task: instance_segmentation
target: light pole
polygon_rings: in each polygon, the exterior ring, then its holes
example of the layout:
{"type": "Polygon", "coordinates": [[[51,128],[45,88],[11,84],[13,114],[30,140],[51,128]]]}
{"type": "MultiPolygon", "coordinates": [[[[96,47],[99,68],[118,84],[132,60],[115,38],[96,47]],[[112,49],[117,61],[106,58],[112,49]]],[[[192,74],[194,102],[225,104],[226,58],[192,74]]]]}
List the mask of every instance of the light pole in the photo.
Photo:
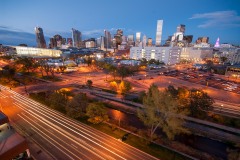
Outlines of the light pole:
{"type": "Polygon", "coordinates": [[[221,113],[223,106],[223,104],[221,104],[220,111],[221,113]]]}

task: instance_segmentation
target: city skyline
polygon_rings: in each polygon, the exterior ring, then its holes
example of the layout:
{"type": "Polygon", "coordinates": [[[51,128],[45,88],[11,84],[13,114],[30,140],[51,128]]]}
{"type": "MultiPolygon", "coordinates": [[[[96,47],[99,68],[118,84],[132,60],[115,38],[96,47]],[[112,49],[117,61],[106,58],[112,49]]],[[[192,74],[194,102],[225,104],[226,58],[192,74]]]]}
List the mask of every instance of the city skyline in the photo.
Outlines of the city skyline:
{"type": "Polygon", "coordinates": [[[240,40],[238,36],[240,32],[240,20],[239,11],[240,1],[229,2],[225,0],[209,2],[204,0],[199,3],[189,2],[185,0],[180,3],[174,0],[166,4],[162,1],[152,0],[151,3],[144,3],[133,1],[126,3],[122,1],[118,3],[114,3],[108,0],[102,2],[94,1],[93,3],[80,1],[70,1],[67,6],[56,1],[47,2],[42,0],[41,3],[26,1],[19,2],[14,0],[8,1],[4,0],[0,8],[0,14],[4,15],[0,24],[0,43],[5,44],[16,45],[20,43],[26,43],[31,46],[36,46],[34,28],[38,26],[43,28],[46,43],[49,44],[49,38],[57,34],[65,38],[71,38],[71,28],[74,28],[82,32],[83,38],[98,38],[104,35],[104,30],[109,31],[112,35],[115,34],[117,29],[122,29],[125,36],[130,35],[136,35],[136,32],[140,32],[142,36],[145,35],[149,38],[156,39],[156,28],[157,20],[163,20],[162,37],[162,45],[169,35],[173,35],[176,31],[176,27],[181,24],[186,25],[186,35],[193,35],[193,43],[198,37],[209,36],[209,42],[214,44],[219,36],[221,43],[231,43],[236,45],[240,45],[240,40]],[[124,7],[118,8],[124,3],[124,7]],[[188,6],[192,6],[191,10],[188,6]],[[143,12],[135,12],[138,10],[143,12]],[[177,5],[178,7],[174,6],[173,4],[177,5]]]}

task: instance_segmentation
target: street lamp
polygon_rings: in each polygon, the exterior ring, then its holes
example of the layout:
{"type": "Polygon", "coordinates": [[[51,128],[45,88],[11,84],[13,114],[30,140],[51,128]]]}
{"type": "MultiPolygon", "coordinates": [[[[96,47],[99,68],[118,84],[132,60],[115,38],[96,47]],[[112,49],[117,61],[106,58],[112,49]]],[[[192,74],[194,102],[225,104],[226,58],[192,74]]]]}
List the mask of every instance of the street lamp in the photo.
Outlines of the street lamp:
{"type": "Polygon", "coordinates": [[[223,106],[223,104],[221,104],[220,111],[221,113],[223,106]]]}

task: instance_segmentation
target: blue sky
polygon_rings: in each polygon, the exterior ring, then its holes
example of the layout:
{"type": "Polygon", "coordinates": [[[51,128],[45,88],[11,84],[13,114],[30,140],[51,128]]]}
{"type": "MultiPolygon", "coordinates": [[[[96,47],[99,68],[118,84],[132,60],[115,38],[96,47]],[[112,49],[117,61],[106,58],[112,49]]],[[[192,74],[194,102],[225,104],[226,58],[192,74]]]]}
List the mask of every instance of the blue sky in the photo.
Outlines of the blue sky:
{"type": "Polygon", "coordinates": [[[180,24],[186,24],[186,35],[193,35],[194,42],[199,36],[210,36],[210,43],[215,43],[217,37],[220,37],[220,43],[232,43],[240,46],[240,0],[203,0],[199,1],[195,0],[147,0],[97,0],[63,0],[65,1],[57,0],[1,0],[0,11],[0,43],[4,44],[15,45],[22,43],[26,43],[31,46],[35,46],[36,42],[34,32],[34,27],[39,26],[43,28],[44,34],[48,43],[49,38],[56,34],[60,34],[64,37],[71,37],[71,28],[75,28],[82,32],[85,38],[90,37],[96,38],[102,35],[104,29],[110,30],[114,34],[118,28],[123,29],[124,35],[133,34],[140,32],[148,37],[155,39],[157,19],[163,19],[163,32],[162,39],[166,40],[168,36],[176,32],[176,27],[180,24]]]}

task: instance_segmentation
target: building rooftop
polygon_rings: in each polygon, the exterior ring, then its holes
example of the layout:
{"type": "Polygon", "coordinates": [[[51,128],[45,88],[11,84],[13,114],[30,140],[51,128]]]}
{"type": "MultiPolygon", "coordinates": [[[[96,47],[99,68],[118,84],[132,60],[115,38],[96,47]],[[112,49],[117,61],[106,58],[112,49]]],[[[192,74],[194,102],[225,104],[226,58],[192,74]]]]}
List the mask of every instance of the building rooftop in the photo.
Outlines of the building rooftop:
{"type": "Polygon", "coordinates": [[[0,159],[3,160],[7,160],[12,159],[19,155],[19,154],[24,152],[28,147],[25,138],[18,134],[9,124],[8,118],[4,113],[0,112],[0,118],[1,122],[0,127],[0,159]]]}

